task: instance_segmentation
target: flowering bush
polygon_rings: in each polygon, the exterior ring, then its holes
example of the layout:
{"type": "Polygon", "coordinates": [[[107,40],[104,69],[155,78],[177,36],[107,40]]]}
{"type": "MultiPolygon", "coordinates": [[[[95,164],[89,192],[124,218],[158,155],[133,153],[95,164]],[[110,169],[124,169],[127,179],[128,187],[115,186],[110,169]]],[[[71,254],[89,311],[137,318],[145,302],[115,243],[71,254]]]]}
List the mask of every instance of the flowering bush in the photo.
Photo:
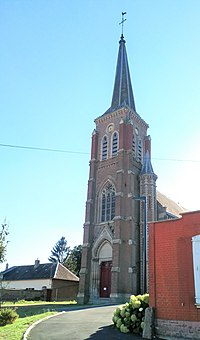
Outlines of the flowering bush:
{"type": "Polygon", "coordinates": [[[130,300],[124,305],[116,308],[112,320],[115,326],[123,333],[133,332],[134,333],[141,333],[144,327],[145,310],[149,305],[148,306],[149,298],[149,294],[145,294],[141,295],[136,295],[138,296],[132,295],[130,296],[130,300]]]}

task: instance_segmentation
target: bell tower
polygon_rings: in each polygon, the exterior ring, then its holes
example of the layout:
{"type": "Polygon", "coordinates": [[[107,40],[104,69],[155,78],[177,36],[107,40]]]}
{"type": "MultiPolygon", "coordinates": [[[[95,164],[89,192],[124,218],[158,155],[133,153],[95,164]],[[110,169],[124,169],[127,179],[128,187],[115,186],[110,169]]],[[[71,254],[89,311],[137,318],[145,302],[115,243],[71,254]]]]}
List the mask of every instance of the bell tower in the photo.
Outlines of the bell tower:
{"type": "MultiPolygon", "coordinates": [[[[148,125],[136,111],[132,87],[124,36],[122,34],[120,39],[113,94],[110,108],[102,115],[95,119],[95,129],[92,135],[92,143],[84,228],[82,262],[80,274],[80,281],[78,299],[79,303],[85,303],[89,302],[100,303],[106,299],[114,303],[123,302],[127,300],[131,294],[141,293],[142,267],[142,254],[141,247],[143,247],[141,231],[142,219],[141,208],[139,204],[135,202],[134,197],[148,193],[151,198],[151,202],[155,201],[154,192],[156,177],[152,172],[146,171],[146,164],[151,162],[147,152],[150,148],[150,138],[147,134],[148,125]],[[147,176],[152,176],[152,187],[146,185],[147,176]]],[[[150,219],[156,212],[153,202],[149,214],[150,219]]]]}

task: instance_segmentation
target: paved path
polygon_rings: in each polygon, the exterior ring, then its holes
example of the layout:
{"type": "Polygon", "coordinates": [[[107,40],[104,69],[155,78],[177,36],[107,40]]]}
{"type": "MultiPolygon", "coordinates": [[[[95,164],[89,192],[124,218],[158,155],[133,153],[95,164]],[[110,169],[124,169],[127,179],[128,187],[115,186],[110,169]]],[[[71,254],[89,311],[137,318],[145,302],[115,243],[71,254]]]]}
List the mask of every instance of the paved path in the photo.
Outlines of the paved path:
{"type": "Polygon", "coordinates": [[[56,316],[43,321],[34,327],[30,332],[28,336],[28,340],[83,340],[87,339],[98,340],[119,340],[123,339],[126,340],[130,340],[141,339],[141,337],[137,335],[130,334],[123,334],[114,327],[112,323],[112,318],[113,312],[116,308],[116,306],[106,306],[102,307],[99,307],[75,310],[66,312],[56,316]]]}

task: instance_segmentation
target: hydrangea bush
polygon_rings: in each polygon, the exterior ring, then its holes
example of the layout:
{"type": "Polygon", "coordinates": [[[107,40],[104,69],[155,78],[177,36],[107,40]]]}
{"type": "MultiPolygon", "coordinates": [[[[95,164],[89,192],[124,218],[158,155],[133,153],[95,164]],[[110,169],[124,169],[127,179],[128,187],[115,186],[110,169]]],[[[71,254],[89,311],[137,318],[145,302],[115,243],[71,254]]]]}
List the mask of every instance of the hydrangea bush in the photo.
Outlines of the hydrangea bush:
{"type": "Polygon", "coordinates": [[[132,295],[130,296],[130,300],[124,305],[117,308],[116,309],[113,316],[112,320],[115,326],[123,333],[133,332],[134,333],[141,333],[143,330],[144,326],[145,310],[149,305],[149,294],[144,294],[142,295],[136,295],[138,296],[132,295]]]}

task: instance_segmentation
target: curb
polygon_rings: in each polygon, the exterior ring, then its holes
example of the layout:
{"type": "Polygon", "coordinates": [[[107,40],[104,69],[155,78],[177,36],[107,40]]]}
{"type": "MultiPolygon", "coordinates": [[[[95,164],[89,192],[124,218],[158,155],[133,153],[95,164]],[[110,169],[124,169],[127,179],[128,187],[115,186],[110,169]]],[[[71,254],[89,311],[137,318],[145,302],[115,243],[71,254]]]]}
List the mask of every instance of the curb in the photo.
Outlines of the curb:
{"type": "Polygon", "coordinates": [[[64,310],[63,312],[59,312],[56,314],[48,316],[35,322],[30,326],[28,328],[24,334],[23,336],[23,340],[27,340],[27,337],[32,329],[37,325],[43,321],[44,321],[50,318],[55,317],[64,313],[66,313],[64,310]]]}

